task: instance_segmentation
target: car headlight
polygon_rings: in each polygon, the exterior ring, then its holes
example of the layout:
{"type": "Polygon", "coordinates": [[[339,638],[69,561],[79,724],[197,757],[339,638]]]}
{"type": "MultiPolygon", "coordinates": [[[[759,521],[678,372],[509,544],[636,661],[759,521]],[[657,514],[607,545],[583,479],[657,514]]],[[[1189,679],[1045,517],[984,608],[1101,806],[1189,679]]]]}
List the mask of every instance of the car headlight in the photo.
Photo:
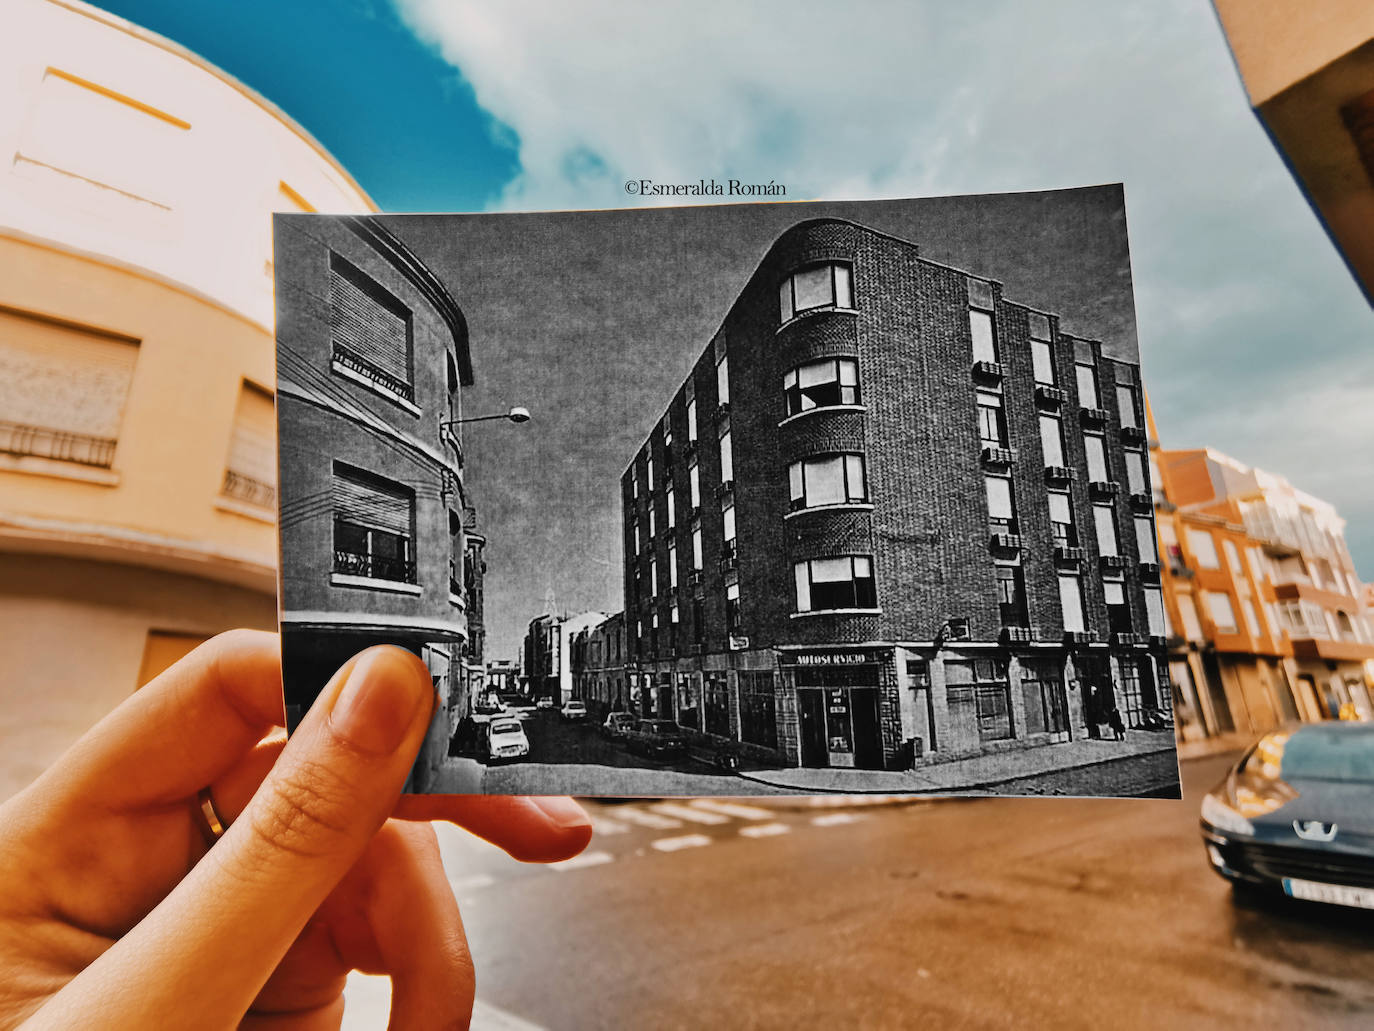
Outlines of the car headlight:
{"type": "Polygon", "coordinates": [[[1250,836],[1254,836],[1254,828],[1250,821],[1213,794],[1208,794],[1203,800],[1200,813],[1202,820],[1219,830],[1250,836]]]}

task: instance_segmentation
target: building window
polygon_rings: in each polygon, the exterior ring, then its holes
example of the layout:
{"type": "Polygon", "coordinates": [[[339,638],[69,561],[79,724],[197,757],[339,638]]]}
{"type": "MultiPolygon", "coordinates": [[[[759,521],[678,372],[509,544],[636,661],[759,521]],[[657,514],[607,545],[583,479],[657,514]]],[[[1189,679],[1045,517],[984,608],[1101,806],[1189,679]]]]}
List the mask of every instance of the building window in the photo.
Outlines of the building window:
{"type": "Polygon", "coordinates": [[[1056,416],[1043,413],[1039,415],[1039,423],[1044,463],[1048,467],[1054,466],[1063,467],[1067,465],[1064,455],[1061,419],[1056,416]]]}
{"type": "Polygon", "coordinates": [[[792,510],[831,505],[866,502],[868,498],[864,456],[857,454],[836,454],[811,457],[792,464],[789,468],[792,510]]]}
{"type": "Polygon", "coordinates": [[[1135,534],[1138,554],[1140,562],[1158,562],[1157,541],[1153,521],[1149,516],[1136,515],[1134,519],[1135,534]]]}
{"type": "Polygon", "coordinates": [[[1144,592],[1145,596],[1148,628],[1150,635],[1157,637],[1167,637],[1167,621],[1163,604],[1162,593],[1159,588],[1147,587],[1144,592]]]}
{"type": "Polygon", "coordinates": [[[689,499],[691,510],[699,510],[701,503],[700,486],[699,465],[694,462],[689,467],[688,473],[689,483],[689,499]]]}
{"type": "Polygon", "coordinates": [[[334,572],[371,579],[413,584],[417,582],[413,549],[414,493],[406,488],[358,470],[343,470],[335,463],[332,490],[334,529],[334,572]]]}
{"type": "Polygon", "coordinates": [[[669,575],[669,588],[675,590],[678,586],[677,549],[675,543],[670,543],[667,552],[667,556],[669,575]]]}
{"type": "Polygon", "coordinates": [[[971,308],[969,312],[969,319],[972,342],[973,357],[975,361],[986,362],[996,362],[998,354],[994,321],[992,312],[971,308]]]}
{"type": "Polygon", "coordinates": [[[718,405],[728,405],[730,401],[728,359],[722,356],[716,367],[718,405]]]}
{"type": "Polygon", "coordinates": [[[1220,561],[1215,546],[1214,538],[1210,532],[1192,528],[1186,530],[1186,536],[1188,547],[1200,568],[1216,570],[1220,568],[1220,561]]]}
{"type": "Polygon", "coordinates": [[[857,359],[839,358],[807,363],[787,373],[783,382],[787,415],[791,416],[819,408],[860,404],[857,359]]]}
{"type": "Polygon", "coordinates": [[[736,582],[726,585],[726,620],[728,632],[733,633],[739,629],[741,625],[740,585],[736,582]]]}
{"type": "MultiPolygon", "coordinates": [[[[141,346],[135,340],[55,322],[14,310],[0,308],[0,453],[39,458],[107,469],[113,465],[124,408],[141,346]]],[[[268,444],[275,479],[275,416],[270,417],[271,437],[268,444]]]]}
{"type": "Polygon", "coordinates": [[[689,398],[686,405],[687,427],[687,438],[690,443],[697,441],[698,437],[697,416],[697,407],[695,397],[689,398]]]}
{"type": "Polygon", "coordinates": [[[1136,494],[1143,494],[1147,492],[1145,465],[1145,461],[1143,453],[1137,450],[1127,449],[1124,453],[1127,476],[1127,488],[1129,493],[1136,494]]]}
{"type": "Polygon", "coordinates": [[[1079,546],[1069,493],[1051,491],[1048,496],[1050,520],[1054,541],[1057,546],[1068,548],[1079,546]]]}
{"type": "Polygon", "coordinates": [[[703,568],[702,549],[702,534],[699,526],[692,530],[692,554],[693,570],[699,571],[703,568]]]}
{"type": "Polygon", "coordinates": [[[771,749],[778,748],[774,673],[766,671],[742,671],[737,673],[740,701],[741,741],[771,749]]]}
{"type": "Polygon", "coordinates": [[[1086,629],[1079,576],[1061,574],[1058,578],[1058,584],[1065,632],[1082,632],[1086,629]]]}
{"type": "Polygon", "coordinates": [[[1124,582],[1116,580],[1108,580],[1103,583],[1104,597],[1108,618],[1109,631],[1113,633],[1130,633],[1132,629],[1129,607],[1126,600],[1124,582]]]}
{"type": "Polygon", "coordinates": [[[689,673],[679,673],[677,677],[677,721],[680,725],[694,729],[699,729],[700,723],[700,716],[696,690],[694,682],[696,677],[689,673]]]}
{"type": "Polygon", "coordinates": [[[1259,623],[1255,607],[1251,599],[1247,597],[1242,599],[1241,606],[1241,611],[1244,618],[1247,631],[1252,638],[1258,638],[1260,634],[1259,623]]]}
{"type": "Polygon", "coordinates": [[[1148,460],[1152,497],[1157,504],[1167,500],[1164,488],[1163,481],[1159,466],[1154,454],[1150,453],[1148,460]]]}
{"type": "Polygon", "coordinates": [[[1008,477],[986,475],[985,480],[989,512],[989,523],[991,532],[1013,534],[1018,533],[1011,481],[1008,477]]]}
{"type": "Polygon", "coordinates": [[[654,463],[652,454],[646,452],[645,457],[646,479],[646,489],[650,494],[655,490],[654,474],[654,463]]]}
{"type": "Polygon", "coordinates": [[[640,495],[640,483],[638,469],[638,461],[637,458],[631,467],[631,490],[632,498],[637,500],[640,495]]]}
{"type": "Polygon", "coordinates": [[[994,567],[1001,624],[1010,627],[1025,627],[1029,625],[1023,574],[1021,566],[1013,564],[1000,563],[994,567]]]}
{"type": "Polygon", "coordinates": [[[692,604],[693,639],[696,646],[701,646],[704,642],[705,635],[704,604],[703,600],[699,598],[694,598],[692,604]]]}
{"type": "Polygon", "coordinates": [[[1120,555],[1114,509],[1111,504],[1093,504],[1094,525],[1097,539],[1099,556],[1115,556],[1120,555]]]}
{"type": "Polygon", "coordinates": [[[1034,378],[1036,382],[1052,386],[1056,383],[1051,340],[1051,332],[1048,316],[1032,311],[1029,315],[1029,330],[1034,378]]]}
{"type": "Polygon", "coordinates": [[[1230,595],[1226,592],[1212,591],[1206,591],[1204,597],[1210,619],[1219,632],[1234,633],[1238,630],[1235,614],[1230,595]]]}
{"type": "Polygon", "coordinates": [[[475,586],[475,577],[476,565],[475,556],[468,556],[468,560],[464,562],[465,545],[461,519],[456,512],[450,510],[448,514],[450,547],[449,572],[449,591],[451,595],[461,597],[466,593],[470,594],[475,586]]]}
{"type": "Polygon", "coordinates": [[[727,554],[732,558],[736,539],[736,525],[735,508],[733,504],[728,504],[722,508],[722,526],[723,540],[727,554]]]}
{"type": "Polygon", "coordinates": [[[675,497],[674,492],[669,483],[666,495],[666,528],[672,529],[676,526],[675,497]]]}
{"type": "Polygon", "coordinates": [[[222,490],[223,496],[266,509],[275,509],[277,498],[276,481],[277,475],[276,418],[272,393],[244,380],[240,393],[222,490]]]}
{"type": "Polygon", "coordinates": [[[1091,345],[1084,341],[1075,341],[1075,367],[1076,383],[1080,406],[1090,408],[1101,408],[1097,385],[1097,377],[1095,359],[1091,345]]]}
{"type": "Polygon", "coordinates": [[[1133,386],[1118,383],[1116,387],[1116,395],[1121,426],[1134,428],[1140,425],[1136,399],[1136,392],[1133,386]]]}
{"type": "Polygon", "coordinates": [[[1084,434],[1084,442],[1090,482],[1108,482],[1111,478],[1108,472],[1104,438],[1098,434],[1084,434]]]}
{"type": "Polygon", "coordinates": [[[990,391],[980,390],[976,392],[980,438],[981,444],[986,447],[1007,447],[1006,425],[1001,395],[990,391]]]}
{"type": "Polygon", "coordinates": [[[734,479],[732,439],[728,428],[719,438],[721,475],[721,483],[731,483],[734,479]]]}
{"type": "Polygon", "coordinates": [[[1238,550],[1233,542],[1229,539],[1223,539],[1222,544],[1227,563],[1227,567],[1233,575],[1239,577],[1243,575],[1243,570],[1241,566],[1238,550]]]}
{"type": "Polygon", "coordinates": [[[1180,617],[1187,640],[1202,640],[1202,631],[1194,598],[1191,593],[1181,593],[1176,596],[1180,617]]]}
{"type": "Polygon", "coordinates": [[[655,508],[651,499],[648,508],[648,523],[647,530],[649,539],[652,540],[656,534],[656,519],[655,508]]]}
{"type": "Polygon", "coordinates": [[[650,558],[650,596],[656,598],[658,594],[657,560],[655,556],[650,558]]]}
{"type": "Polygon", "coordinates": [[[820,558],[798,563],[794,567],[796,586],[797,612],[807,612],[843,609],[869,609],[877,607],[876,588],[870,556],[841,556],[828,558],[820,558]]]}
{"type": "Polygon", "coordinates": [[[411,337],[411,312],[404,304],[372,279],[336,254],[331,254],[329,299],[332,341],[332,357],[336,366],[413,404],[414,396],[411,373],[412,350],[411,337]]]}
{"type": "Polygon", "coordinates": [[[784,324],[803,312],[821,309],[853,309],[853,302],[851,270],[848,265],[835,263],[817,266],[796,272],[783,280],[779,288],[780,322],[784,324]]]}
{"type": "Polygon", "coordinates": [[[947,700],[952,723],[972,718],[977,722],[980,742],[1010,739],[1014,736],[1011,720],[1010,695],[1006,661],[998,659],[979,659],[975,660],[946,660],[944,664],[947,700]]]}
{"type": "Polygon", "coordinates": [[[633,549],[635,556],[638,556],[641,550],[641,540],[639,522],[631,515],[631,526],[633,542],[633,549]]]}

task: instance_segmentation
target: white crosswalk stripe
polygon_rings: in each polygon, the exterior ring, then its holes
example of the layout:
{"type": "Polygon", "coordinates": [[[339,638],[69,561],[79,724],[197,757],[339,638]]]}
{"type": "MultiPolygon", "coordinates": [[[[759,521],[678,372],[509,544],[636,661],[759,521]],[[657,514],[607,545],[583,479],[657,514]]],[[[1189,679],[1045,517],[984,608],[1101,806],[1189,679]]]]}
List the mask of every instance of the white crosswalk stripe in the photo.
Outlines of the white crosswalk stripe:
{"type": "Polygon", "coordinates": [[[722,801],[711,799],[697,799],[688,803],[691,807],[711,811],[740,819],[753,820],[770,819],[775,815],[772,811],[755,806],[751,806],[739,803],[722,801]]]}
{"type": "Polygon", "coordinates": [[[674,829],[683,826],[680,821],[648,811],[644,811],[628,806],[623,806],[616,809],[617,816],[626,822],[655,829],[674,829]]]}
{"type": "Polygon", "coordinates": [[[708,825],[717,825],[729,822],[729,817],[720,814],[673,803],[661,803],[653,807],[653,811],[659,814],[708,825]]]}
{"type": "Polygon", "coordinates": [[[594,835],[601,836],[620,834],[629,832],[630,828],[623,823],[596,815],[589,815],[594,835]]]}
{"type": "Polygon", "coordinates": [[[742,836],[753,838],[773,836],[789,833],[791,829],[785,824],[776,822],[765,824],[752,824],[741,828],[739,832],[742,836]]]}
{"type": "Polygon", "coordinates": [[[713,839],[703,834],[690,834],[676,837],[657,839],[651,843],[652,847],[658,851],[671,852],[683,849],[703,846],[711,844],[713,839]]]}
{"type": "Polygon", "coordinates": [[[863,819],[862,815],[845,812],[833,812],[811,818],[811,823],[816,826],[832,826],[852,823],[863,819]]]}
{"type": "Polygon", "coordinates": [[[549,869],[560,871],[565,871],[606,864],[614,861],[615,857],[611,853],[603,851],[583,853],[569,859],[548,864],[549,869]]]}

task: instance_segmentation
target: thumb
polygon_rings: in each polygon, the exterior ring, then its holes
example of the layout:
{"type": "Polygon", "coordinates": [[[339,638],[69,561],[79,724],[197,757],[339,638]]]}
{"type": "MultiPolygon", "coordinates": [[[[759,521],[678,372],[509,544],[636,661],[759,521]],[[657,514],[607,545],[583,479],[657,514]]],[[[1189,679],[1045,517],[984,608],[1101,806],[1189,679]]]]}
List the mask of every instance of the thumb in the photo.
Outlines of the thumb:
{"type": "MultiPolygon", "coordinates": [[[[423,740],[436,703],[429,672],[416,656],[399,648],[377,646],[346,664],[320,695],[243,813],[204,859],[150,915],[74,981],[40,1013],[43,1017],[89,974],[99,986],[100,1011],[89,1015],[96,1023],[117,1016],[114,1026],[153,1026],[172,1013],[186,1026],[235,1025],[318,907],[359,858],[394,807],[423,740]],[[149,984],[150,959],[157,960],[155,983],[149,984]]],[[[86,1014],[56,1006],[57,1026],[79,1026],[86,1014]]]]}

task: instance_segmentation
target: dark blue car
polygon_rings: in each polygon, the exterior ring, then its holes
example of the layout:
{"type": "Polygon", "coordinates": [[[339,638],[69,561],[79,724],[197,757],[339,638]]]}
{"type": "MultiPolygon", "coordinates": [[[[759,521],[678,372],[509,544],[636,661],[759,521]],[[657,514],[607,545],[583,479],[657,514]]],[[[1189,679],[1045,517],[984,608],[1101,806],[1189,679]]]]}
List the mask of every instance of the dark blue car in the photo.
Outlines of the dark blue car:
{"type": "Polygon", "coordinates": [[[1286,727],[1263,736],[1201,803],[1201,832],[1212,868],[1233,885],[1282,893],[1295,898],[1374,910],[1374,723],[1332,722],[1286,727]]]}

